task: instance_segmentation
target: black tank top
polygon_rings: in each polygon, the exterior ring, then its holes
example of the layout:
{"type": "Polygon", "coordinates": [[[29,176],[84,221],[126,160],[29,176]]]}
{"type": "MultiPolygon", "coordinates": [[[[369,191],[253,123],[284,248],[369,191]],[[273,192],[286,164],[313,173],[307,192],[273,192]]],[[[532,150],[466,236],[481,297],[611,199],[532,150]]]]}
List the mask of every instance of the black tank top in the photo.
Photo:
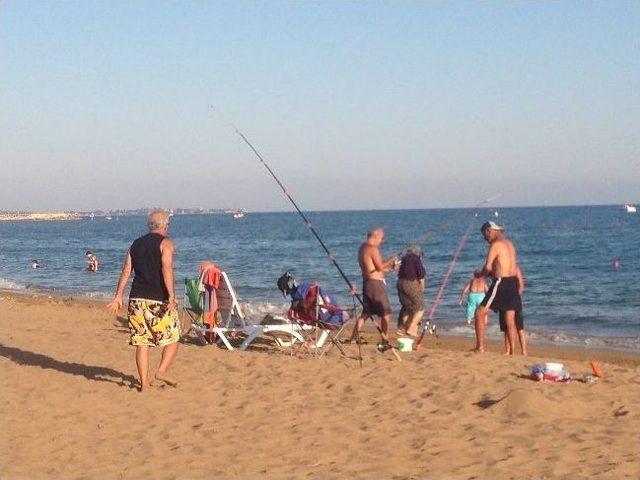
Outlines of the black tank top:
{"type": "Polygon", "coordinates": [[[132,264],[135,274],[129,296],[129,298],[137,298],[167,302],[168,298],[168,293],[164,281],[162,272],[160,244],[165,237],[156,233],[150,233],[135,240],[130,248],[130,253],[132,260],[132,264]]]}

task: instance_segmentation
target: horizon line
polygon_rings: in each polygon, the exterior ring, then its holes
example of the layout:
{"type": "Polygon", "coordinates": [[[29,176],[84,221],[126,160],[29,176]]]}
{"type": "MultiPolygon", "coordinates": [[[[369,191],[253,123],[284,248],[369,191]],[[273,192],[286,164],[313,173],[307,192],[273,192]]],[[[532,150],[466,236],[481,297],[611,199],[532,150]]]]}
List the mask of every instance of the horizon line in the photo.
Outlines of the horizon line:
{"type": "MultiPolygon", "coordinates": [[[[635,205],[636,201],[627,203],[581,204],[528,205],[482,205],[439,207],[422,207],[412,208],[402,207],[372,208],[368,209],[364,208],[348,209],[314,209],[302,210],[308,212],[359,212],[382,211],[405,211],[428,210],[485,209],[494,209],[541,208],[584,207],[623,207],[626,205],[635,205]]],[[[47,211],[37,210],[3,210],[0,214],[44,214],[67,213],[85,213],[98,211],[106,213],[112,213],[118,211],[151,210],[154,208],[163,208],[167,210],[176,210],[180,209],[189,210],[214,210],[221,214],[230,211],[242,210],[247,213],[297,213],[294,208],[286,210],[251,210],[243,208],[205,207],[135,207],[133,208],[121,208],[85,210],[65,210],[47,211]]]]}

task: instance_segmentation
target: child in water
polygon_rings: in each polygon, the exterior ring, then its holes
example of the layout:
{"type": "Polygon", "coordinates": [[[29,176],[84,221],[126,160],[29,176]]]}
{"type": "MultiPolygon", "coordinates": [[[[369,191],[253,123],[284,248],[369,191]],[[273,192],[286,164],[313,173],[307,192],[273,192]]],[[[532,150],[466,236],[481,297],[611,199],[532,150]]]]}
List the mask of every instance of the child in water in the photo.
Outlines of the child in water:
{"type": "Polygon", "coordinates": [[[488,289],[484,276],[482,276],[480,270],[473,271],[473,278],[466,284],[462,290],[458,304],[462,305],[466,294],[467,296],[465,309],[466,307],[467,324],[470,325],[473,323],[476,309],[482,301],[488,289]]]}

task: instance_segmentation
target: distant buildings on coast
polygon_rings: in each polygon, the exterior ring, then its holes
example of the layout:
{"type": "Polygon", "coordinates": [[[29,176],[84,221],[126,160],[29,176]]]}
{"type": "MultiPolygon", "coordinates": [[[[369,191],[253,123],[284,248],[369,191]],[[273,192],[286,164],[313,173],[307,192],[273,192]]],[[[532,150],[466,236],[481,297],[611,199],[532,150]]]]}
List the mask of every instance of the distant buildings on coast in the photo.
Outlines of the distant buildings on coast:
{"type": "MultiPolygon", "coordinates": [[[[0,212],[0,221],[49,221],[72,220],[103,218],[109,220],[123,216],[134,216],[147,215],[151,208],[141,208],[139,209],[98,210],[90,212],[76,212],[72,211],[64,212],[38,212],[8,211],[0,212]]],[[[229,209],[197,208],[177,208],[175,209],[170,209],[172,215],[205,214],[233,214],[240,211],[244,212],[244,210],[235,208],[229,209]]]]}
{"type": "Polygon", "coordinates": [[[79,220],[83,216],[76,212],[49,212],[45,213],[31,212],[0,212],[0,221],[48,221],[71,220],[79,220]]]}

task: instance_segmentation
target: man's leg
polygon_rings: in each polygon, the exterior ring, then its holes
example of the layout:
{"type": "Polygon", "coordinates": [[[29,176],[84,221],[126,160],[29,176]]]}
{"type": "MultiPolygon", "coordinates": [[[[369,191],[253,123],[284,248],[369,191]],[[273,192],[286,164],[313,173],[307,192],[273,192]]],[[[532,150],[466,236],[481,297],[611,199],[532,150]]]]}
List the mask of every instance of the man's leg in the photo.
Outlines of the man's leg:
{"type": "Polygon", "coordinates": [[[167,384],[176,387],[178,383],[166,376],[166,372],[172,362],[176,356],[179,344],[175,342],[164,347],[162,353],[161,361],[155,376],[156,379],[162,381],[167,384]]]}
{"type": "Polygon", "coordinates": [[[504,313],[505,323],[506,329],[506,333],[508,340],[509,350],[508,354],[513,355],[515,351],[516,332],[515,319],[515,310],[505,310],[504,313]]]}
{"type": "Polygon", "coordinates": [[[522,355],[524,356],[528,356],[527,344],[526,333],[524,329],[522,328],[517,331],[522,355]]]}
{"type": "Polygon", "coordinates": [[[360,332],[364,324],[365,318],[365,317],[362,313],[357,319],[354,326],[350,339],[351,342],[358,341],[359,341],[360,336],[360,332]]]}
{"type": "Polygon", "coordinates": [[[381,318],[381,329],[384,334],[384,336],[388,338],[388,329],[390,322],[391,324],[392,317],[391,313],[387,313],[389,314],[384,314],[381,318]]]}
{"type": "Polygon", "coordinates": [[[504,351],[505,355],[509,355],[513,353],[510,350],[507,333],[505,330],[504,335],[504,351]]]}
{"type": "Polygon", "coordinates": [[[475,325],[476,341],[476,345],[475,352],[484,352],[485,349],[484,336],[486,325],[486,319],[488,315],[489,309],[481,305],[477,307],[475,314],[475,325]]]}
{"type": "Polygon", "coordinates": [[[147,390],[150,385],[149,378],[148,346],[144,345],[136,346],[135,359],[141,386],[140,390],[143,391],[147,390]]]}

